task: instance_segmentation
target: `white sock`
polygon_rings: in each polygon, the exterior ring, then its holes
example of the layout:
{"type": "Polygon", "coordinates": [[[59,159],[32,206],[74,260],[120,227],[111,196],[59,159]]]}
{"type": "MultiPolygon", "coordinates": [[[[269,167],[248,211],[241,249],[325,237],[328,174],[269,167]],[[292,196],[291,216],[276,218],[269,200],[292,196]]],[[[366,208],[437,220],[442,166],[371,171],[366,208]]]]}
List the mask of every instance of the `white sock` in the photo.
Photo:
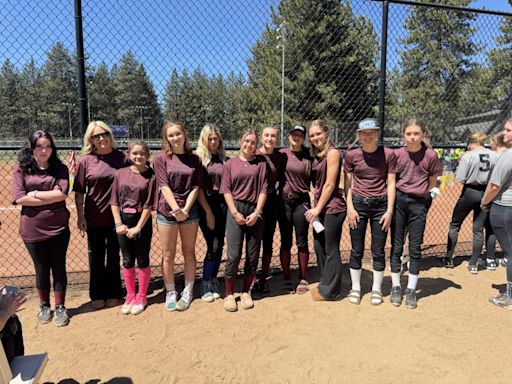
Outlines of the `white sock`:
{"type": "Polygon", "coordinates": [[[417,275],[409,274],[407,288],[415,291],[416,289],[419,276],[420,275],[417,275]]]}
{"type": "Polygon", "coordinates": [[[355,290],[360,291],[361,289],[360,279],[361,280],[362,269],[357,270],[355,269],[350,268],[350,273],[352,285],[352,290],[355,290]]]}
{"type": "Polygon", "coordinates": [[[372,291],[375,291],[382,292],[382,284],[384,275],[384,271],[375,271],[374,269],[373,274],[373,280],[372,291]]]}
{"type": "Polygon", "coordinates": [[[396,286],[400,287],[401,286],[400,281],[400,273],[396,273],[392,272],[391,274],[392,282],[392,287],[396,287],[396,286]]]}
{"type": "Polygon", "coordinates": [[[189,292],[189,293],[193,293],[194,282],[195,282],[194,280],[190,281],[186,281],[185,279],[185,288],[183,288],[189,292]]]}
{"type": "Polygon", "coordinates": [[[174,282],[170,283],[166,283],[164,284],[166,289],[166,292],[170,292],[175,291],[175,286],[174,282]]]}
{"type": "Polygon", "coordinates": [[[496,261],[494,259],[486,258],[487,265],[488,264],[491,262],[496,261]]]}

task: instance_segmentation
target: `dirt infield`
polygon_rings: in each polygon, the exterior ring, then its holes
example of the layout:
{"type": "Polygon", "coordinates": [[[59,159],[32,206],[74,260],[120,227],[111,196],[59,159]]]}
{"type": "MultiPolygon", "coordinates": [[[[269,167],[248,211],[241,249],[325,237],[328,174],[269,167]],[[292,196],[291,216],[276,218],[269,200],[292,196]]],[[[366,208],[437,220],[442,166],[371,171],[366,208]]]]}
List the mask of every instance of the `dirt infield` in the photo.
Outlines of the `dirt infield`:
{"type": "Polygon", "coordinates": [[[49,361],[41,382],[65,384],[78,383],[163,383],[356,383],[510,383],[512,367],[501,361],[509,354],[511,312],[489,304],[487,299],[504,289],[505,273],[503,267],[496,271],[481,271],[477,276],[469,274],[460,259],[456,258],[457,267],[452,270],[437,267],[437,260],[427,260],[418,285],[418,309],[393,308],[389,303],[390,276],[387,271],[384,283],[385,303],[378,307],[371,306],[368,300],[372,274],[366,269],[363,274],[363,300],[360,306],[351,305],[345,298],[349,287],[347,266],[343,271],[343,301],[320,303],[311,301],[310,295],[280,295],[281,276],[270,279],[271,290],[277,295],[256,301],[254,310],[228,313],[223,310],[221,301],[209,304],[196,299],[187,312],[169,313],[163,309],[163,294],[158,286],[154,287],[147,310],[139,316],[122,316],[118,307],[93,312],[89,306],[86,292],[75,290],[69,293],[67,304],[72,316],[70,326],[58,329],[54,324],[38,325],[36,321],[37,299],[34,293],[19,315],[22,320],[27,353],[49,352],[49,361]]]}

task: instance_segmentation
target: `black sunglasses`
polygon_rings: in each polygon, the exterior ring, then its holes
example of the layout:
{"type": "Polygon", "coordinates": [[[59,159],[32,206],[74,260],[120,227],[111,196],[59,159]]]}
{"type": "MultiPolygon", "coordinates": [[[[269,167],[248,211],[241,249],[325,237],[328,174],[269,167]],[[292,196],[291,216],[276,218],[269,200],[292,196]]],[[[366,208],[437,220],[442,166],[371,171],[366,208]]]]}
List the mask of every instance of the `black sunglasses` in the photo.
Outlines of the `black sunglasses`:
{"type": "Polygon", "coordinates": [[[97,135],[92,135],[91,138],[96,141],[101,139],[102,138],[108,138],[110,137],[108,133],[104,132],[103,133],[95,134],[97,135]]]}

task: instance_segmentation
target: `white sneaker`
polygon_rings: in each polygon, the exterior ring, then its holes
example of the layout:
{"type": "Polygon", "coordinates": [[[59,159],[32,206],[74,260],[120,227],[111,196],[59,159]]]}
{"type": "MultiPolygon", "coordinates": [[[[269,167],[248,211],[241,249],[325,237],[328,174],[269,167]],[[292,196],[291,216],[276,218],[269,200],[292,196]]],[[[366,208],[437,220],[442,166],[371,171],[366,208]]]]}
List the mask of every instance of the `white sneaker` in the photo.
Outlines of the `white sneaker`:
{"type": "Polygon", "coordinates": [[[180,300],[176,303],[176,309],[179,311],[184,311],[188,309],[193,299],[193,294],[188,291],[189,290],[184,290],[181,295],[181,296],[180,300]]]}
{"type": "Polygon", "coordinates": [[[169,311],[173,311],[176,310],[177,302],[177,292],[175,291],[170,291],[166,293],[165,308],[165,309],[169,311]]]}
{"type": "Polygon", "coordinates": [[[217,278],[212,278],[210,282],[211,289],[213,298],[216,300],[220,298],[221,297],[220,290],[220,286],[219,282],[217,278]]]}

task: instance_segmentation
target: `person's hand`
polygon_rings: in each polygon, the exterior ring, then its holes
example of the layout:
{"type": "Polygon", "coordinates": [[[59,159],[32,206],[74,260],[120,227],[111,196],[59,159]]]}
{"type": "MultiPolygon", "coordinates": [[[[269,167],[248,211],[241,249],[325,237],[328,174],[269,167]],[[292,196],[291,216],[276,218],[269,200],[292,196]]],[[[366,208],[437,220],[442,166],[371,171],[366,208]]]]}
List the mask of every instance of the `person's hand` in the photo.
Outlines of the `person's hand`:
{"type": "Polygon", "coordinates": [[[348,209],[348,211],[347,216],[350,229],[355,229],[359,226],[358,225],[360,219],[358,214],[356,210],[354,209],[348,209]]]}
{"type": "Polygon", "coordinates": [[[115,229],[117,234],[120,235],[125,235],[127,232],[127,226],[124,224],[122,224],[118,226],[117,225],[115,229]]]}
{"type": "Polygon", "coordinates": [[[259,217],[258,216],[257,212],[252,212],[252,213],[248,215],[245,219],[245,224],[248,226],[253,226],[257,221],[259,217]]]}
{"type": "Polygon", "coordinates": [[[235,222],[239,225],[241,226],[246,225],[247,222],[246,217],[245,217],[239,212],[237,212],[234,216],[235,222]]]}
{"type": "Polygon", "coordinates": [[[26,302],[26,298],[23,292],[19,291],[19,290],[15,293],[9,293],[5,287],[0,288],[0,314],[5,315],[6,319],[15,314],[22,304],[26,302]]]}
{"type": "Polygon", "coordinates": [[[136,237],[141,231],[141,229],[137,226],[127,229],[126,233],[126,237],[130,239],[132,239],[136,237]]]}
{"type": "Polygon", "coordinates": [[[386,211],[382,216],[379,222],[381,224],[382,228],[382,230],[386,232],[390,228],[392,220],[392,215],[394,214],[390,211],[386,211]]]}
{"type": "Polygon", "coordinates": [[[77,225],[79,232],[83,238],[87,230],[87,224],[85,218],[79,216],[77,221],[77,225]]]}
{"type": "Polygon", "coordinates": [[[320,215],[320,210],[316,208],[313,208],[308,210],[304,213],[306,220],[311,223],[314,219],[316,217],[320,215]]]}
{"type": "Polygon", "coordinates": [[[485,206],[482,202],[480,206],[480,207],[482,211],[487,212],[491,211],[490,210],[491,205],[490,204],[486,205],[485,206]]]}
{"type": "Polygon", "coordinates": [[[212,230],[215,228],[215,215],[214,217],[213,212],[210,211],[206,213],[206,215],[207,227],[212,230]]]}

